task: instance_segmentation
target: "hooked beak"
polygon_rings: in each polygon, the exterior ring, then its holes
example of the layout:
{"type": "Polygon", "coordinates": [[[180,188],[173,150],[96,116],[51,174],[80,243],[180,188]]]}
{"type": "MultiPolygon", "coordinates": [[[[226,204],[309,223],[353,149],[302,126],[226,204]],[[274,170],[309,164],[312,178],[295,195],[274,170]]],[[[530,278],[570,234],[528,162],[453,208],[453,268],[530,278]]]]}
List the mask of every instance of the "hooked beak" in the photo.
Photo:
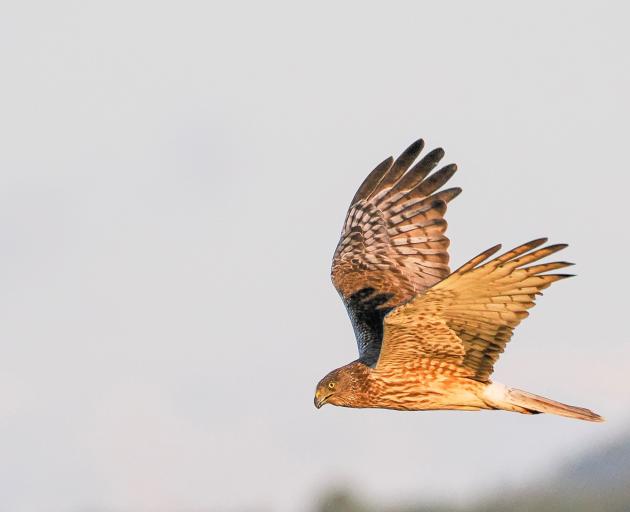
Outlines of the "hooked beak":
{"type": "Polygon", "coordinates": [[[324,396],[322,396],[322,394],[318,389],[315,394],[314,403],[315,407],[318,409],[322,407],[327,401],[332,394],[332,393],[328,395],[324,396]]]}

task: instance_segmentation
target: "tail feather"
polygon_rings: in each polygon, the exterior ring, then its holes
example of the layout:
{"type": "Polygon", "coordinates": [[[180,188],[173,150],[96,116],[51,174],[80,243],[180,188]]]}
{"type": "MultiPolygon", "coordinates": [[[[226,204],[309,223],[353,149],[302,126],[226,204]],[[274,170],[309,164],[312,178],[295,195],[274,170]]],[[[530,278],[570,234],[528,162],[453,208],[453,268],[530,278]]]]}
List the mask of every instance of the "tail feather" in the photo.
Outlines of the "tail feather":
{"type": "Polygon", "coordinates": [[[569,405],[521,390],[513,388],[509,388],[497,383],[493,383],[488,386],[486,394],[496,408],[529,414],[545,413],[594,422],[602,422],[606,420],[599,415],[588,409],[569,405]]]}
{"type": "Polygon", "coordinates": [[[547,413],[594,422],[603,422],[604,418],[588,409],[569,405],[527,392],[518,389],[510,388],[508,391],[508,398],[512,404],[519,406],[534,412],[547,413]]]}

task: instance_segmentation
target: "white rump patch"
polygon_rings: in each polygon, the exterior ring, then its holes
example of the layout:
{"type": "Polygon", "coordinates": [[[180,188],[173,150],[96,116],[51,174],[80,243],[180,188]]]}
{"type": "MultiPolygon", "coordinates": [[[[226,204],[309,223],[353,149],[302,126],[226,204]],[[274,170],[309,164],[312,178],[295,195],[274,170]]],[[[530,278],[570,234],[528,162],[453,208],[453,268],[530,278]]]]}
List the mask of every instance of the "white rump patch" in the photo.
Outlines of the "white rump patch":
{"type": "Polygon", "coordinates": [[[485,399],[491,404],[495,405],[499,405],[505,403],[508,394],[509,388],[503,384],[496,382],[488,385],[485,389],[483,394],[485,399]]]}

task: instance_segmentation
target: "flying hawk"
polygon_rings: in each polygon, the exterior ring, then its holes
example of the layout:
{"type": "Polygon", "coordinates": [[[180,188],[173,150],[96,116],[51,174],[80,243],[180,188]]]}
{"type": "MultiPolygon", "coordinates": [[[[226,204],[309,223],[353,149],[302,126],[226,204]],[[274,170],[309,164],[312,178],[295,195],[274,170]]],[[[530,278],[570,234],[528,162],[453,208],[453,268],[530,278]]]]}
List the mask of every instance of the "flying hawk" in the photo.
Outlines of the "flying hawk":
{"type": "Polygon", "coordinates": [[[491,381],[494,365],[510,339],[515,327],[526,317],[537,296],[552,283],[571,276],[547,272],[570,266],[568,262],[534,263],[564,248],[566,244],[546,245],[546,238],[532,241],[493,258],[502,246],[491,247],[451,274],[449,268],[448,239],[444,235],[447,225],[444,216],[448,203],[461,192],[460,188],[439,189],[456,173],[456,164],[447,165],[431,173],[445,154],[441,147],[430,152],[413,165],[425,145],[418,139],[395,160],[387,158],[367,176],[352,200],[332,262],[332,280],[346,307],[356,336],[359,359],[328,373],[317,385],[314,402],[317,409],[326,403],[353,408],[380,408],[402,410],[468,410],[497,409],[527,414],[548,413],[590,421],[603,421],[602,417],[587,409],[564,404],[491,381]]]}

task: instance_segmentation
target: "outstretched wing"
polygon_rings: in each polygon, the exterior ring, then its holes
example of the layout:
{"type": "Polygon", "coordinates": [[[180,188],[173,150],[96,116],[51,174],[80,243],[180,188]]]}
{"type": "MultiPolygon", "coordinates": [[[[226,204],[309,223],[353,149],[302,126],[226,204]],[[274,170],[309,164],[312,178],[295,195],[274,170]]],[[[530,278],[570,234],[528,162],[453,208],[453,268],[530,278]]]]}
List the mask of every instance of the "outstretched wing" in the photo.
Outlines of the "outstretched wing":
{"type": "Polygon", "coordinates": [[[571,265],[567,261],[525,266],[565,248],[565,244],[550,245],[539,249],[548,239],[539,239],[520,246],[488,262],[482,263],[499,250],[501,246],[496,246],[475,257],[448,277],[426,292],[388,314],[384,321],[384,340],[377,368],[400,366],[421,357],[452,363],[460,367],[463,375],[486,383],[492,373],[494,365],[510,339],[514,329],[528,314],[527,310],[534,306],[536,296],[552,283],[571,275],[543,273],[571,265]]]}
{"type": "Polygon", "coordinates": [[[390,157],[377,166],[367,177],[352,200],[333,259],[332,279],[346,306],[355,331],[361,360],[371,366],[378,360],[383,332],[383,318],[390,310],[429,288],[449,274],[448,240],[444,235],[447,226],[444,216],[448,202],[462,191],[458,187],[436,192],[457,170],[454,164],[448,165],[429,175],[445,154],[441,148],[433,150],[412,166],[424,146],[423,140],[417,140],[395,160],[390,157]]]}

